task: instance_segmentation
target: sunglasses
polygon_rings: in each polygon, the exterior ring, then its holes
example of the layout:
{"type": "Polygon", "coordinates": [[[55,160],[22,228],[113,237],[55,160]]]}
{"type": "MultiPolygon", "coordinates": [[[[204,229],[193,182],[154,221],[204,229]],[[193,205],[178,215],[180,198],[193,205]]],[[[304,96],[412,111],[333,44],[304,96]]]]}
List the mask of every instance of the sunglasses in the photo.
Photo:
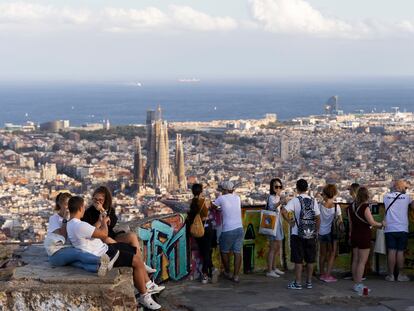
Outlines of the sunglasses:
{"type": "Polygon", "coordinates": [[[275,189],[282,189],[282,186],[274,186],[275,189]]]}
{"type": "Polygon", "coordinates": [[[103,199],[93,198],[93,201],[96,202],[102,203],[105,201],[103,199]]]}

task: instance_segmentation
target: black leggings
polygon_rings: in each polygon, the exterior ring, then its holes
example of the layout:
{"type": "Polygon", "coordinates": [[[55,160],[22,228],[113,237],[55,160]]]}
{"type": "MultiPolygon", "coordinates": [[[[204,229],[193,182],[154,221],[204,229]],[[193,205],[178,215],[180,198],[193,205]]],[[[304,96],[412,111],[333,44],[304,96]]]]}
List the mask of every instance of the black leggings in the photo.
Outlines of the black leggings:
{"type": "Polygon", "coordinates": [[[199,249],[200,255],[202,259],[202,270],[203,274],[207,274],[210,278],[212,275],[213,264],[212,261],[212,246],[214,241],[213,241],[216,235],[214,234],[215,230],[211,228],[211,225],[207,226],[209,227],[205,227],[205,232],[203,237],[199,238],[195,238],[196,241],[199,249]]]}

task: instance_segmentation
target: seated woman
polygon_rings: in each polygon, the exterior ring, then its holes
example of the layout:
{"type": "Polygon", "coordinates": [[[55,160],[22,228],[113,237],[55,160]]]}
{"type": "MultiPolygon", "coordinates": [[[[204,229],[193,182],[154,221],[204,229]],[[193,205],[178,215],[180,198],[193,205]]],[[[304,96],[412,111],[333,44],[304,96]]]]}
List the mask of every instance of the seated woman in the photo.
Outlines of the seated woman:
{"type": "Polygon", "coordinates": [[[68,202],[72,195],[68,193],[60,192],[56,198],[56,213],[49,218],[48,232],[44,244],[49,257],[49,262],[54,266],[61,266],[70,265],[79,268],[81,268],[89,272],[98,273],[99,276],[103,276],[111,269],[116,259],[112,260],[105,254],[100,257],[94,255],[77,249],[66,243],[67,239],[66,223],[69,217],[68,206],[68,202]]]}
{"type": "MultiPolygon", "coordinates": [[[[92,197],[93,203],[85,212],[82,220],[96,227],[100,227],[101,221],[102,216],[106,215],[109,217],[110,221],[108,225],[108,237],[103,241],[107,244],[120,243],[125,243],[136,248],[138,256],[142,258],[140,247],[140,243],[136,234],[132,232],[119,232],[115,233],[114,228],[117,223],[118,219],[112,206],[112,197],[111,193],[108,188],[104,186],[99,186],[94,192],[92,197]]],[[[148,266],[144,262],[147,273],[155,273],[156,270],[148,266]]]]}

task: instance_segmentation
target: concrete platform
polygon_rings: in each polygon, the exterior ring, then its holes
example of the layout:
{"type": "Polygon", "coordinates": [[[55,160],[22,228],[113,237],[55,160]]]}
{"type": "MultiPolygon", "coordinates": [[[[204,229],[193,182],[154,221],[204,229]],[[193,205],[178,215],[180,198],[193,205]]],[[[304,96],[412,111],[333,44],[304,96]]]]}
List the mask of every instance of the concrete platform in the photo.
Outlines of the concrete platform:
{"type": "Polygon", "coordinates": [[[0,310],[17,310],[21,311],[30,310],[111,310],[136,310],[136,302],[132,280],[132,268],[114,269],[104,277],[98,277],[97,274],[87,272],[83,270],[71,267],[53,267],[48,263],[47,256],[42,245],[29,247],[21,253],[21,259],[26,265],[15,268],[9,279],[0,281],[0,310]]]}
{"type": "Polygon", "coordinates": [[[227,280],[220,279],[219,283],[215,284],[202,285],[199,281],[190,281],[178,283],[168,283],[167,288],[161,295],[160,303],[168,310],[216,311],[253,311],[257,310],[280,311],[312,311],[316,310],[345,311],[355,310],[362,311],[414,311],[414,282],[403,283],[397,282],[387,282],[378,277],[370,276],[365,284],[373,290],[368,297],[360,297],[351,290],[352,280],[340,280],[336,283],[327,284],[314,279],[314,288],[310,290],[306,289],[300,290],[287,290],[287,284],[294,276],[289,273],[288,275],[277,279],[271,279],[262,274],[245,275],[241,277],[241,282],[237,284],[227,280]]]}

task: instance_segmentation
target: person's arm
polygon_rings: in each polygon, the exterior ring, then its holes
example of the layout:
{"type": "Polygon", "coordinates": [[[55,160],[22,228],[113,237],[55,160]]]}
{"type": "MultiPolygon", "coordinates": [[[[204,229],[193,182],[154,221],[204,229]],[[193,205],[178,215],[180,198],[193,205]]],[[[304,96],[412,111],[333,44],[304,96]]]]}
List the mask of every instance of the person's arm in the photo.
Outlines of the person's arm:
{"type": "Polygon", "coordinates": [[[365,217],[367,221],[371,226],[381,228],[383,227],[383,223],[380,223],[374,220],[374,219],[369,208],[366,208],[364,214],[365,217]]]}
{"type": "Polygon", "coordinates": [[[58,234],[62,236],[66,239],[67,239],[67,232],[66,223],[62,223],[62,227],[53,231],[53,233],[58,234]]]}
{"type": "Polygon", "coordinates": [[[290,200],[286,205],[281,207],[281,212],[282,216],[289,224],[292,228],[295,224],[295,222],[294,218],[292,219],[289,217],[288,212],[290,211],[294,212],[294,204],[293,200],[290,200]]]}
{"type": "Polygon", "coordinates": [[[316,220],[316,230],[317,230],[316,234],[318,235],[319,233],[321,221],[320,219],[320,215],[317,215],[315,216],[316,220]]]}
{"type": "Polygon", "coordinates": [[[102,240],[105,240],[108,236],[108,228],[107,224],[109,220],[109,217],[105,217],[101,223],[101,225],[100,227],[95,229],[92,235],[93,238],[98,238],[102,240]]]}

